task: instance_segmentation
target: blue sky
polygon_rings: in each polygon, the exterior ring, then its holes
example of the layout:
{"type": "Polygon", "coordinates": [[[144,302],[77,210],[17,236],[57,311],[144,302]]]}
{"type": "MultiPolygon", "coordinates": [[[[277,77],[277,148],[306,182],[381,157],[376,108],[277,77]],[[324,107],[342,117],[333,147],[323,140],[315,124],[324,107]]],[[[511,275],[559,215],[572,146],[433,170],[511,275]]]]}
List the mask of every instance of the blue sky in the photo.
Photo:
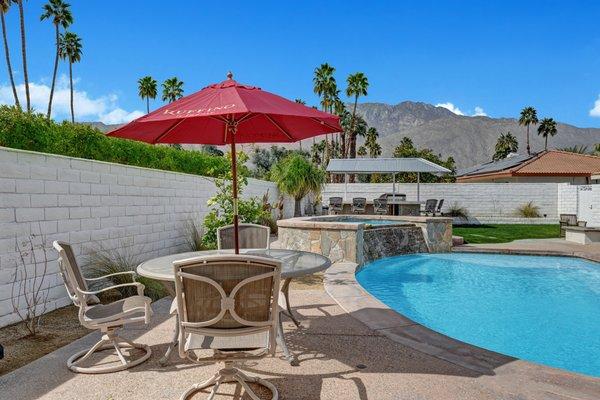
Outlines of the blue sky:
{"type": "MultiPolygon", "coordinates": [[[[318,103],[312,91],[313,69],[324,61],[336,67],[336,78],[344,89],[347,74],[363,71],[370,80],[369,96],[362,101],[396,103],[406,100],[452,105],[466,115],[482,112],[493,117],[515,117],[523,106],[532,105],[538,109],[538,114],[576,125],[600,127],[600,76],[600,1],[318,1],[287,2],[279,1],[243,1],[212,2],[184,0],[174,2],[133,0],[123,1],[71,0],[75,21],[71,29],[83,38],[84,58],[75,68],[78,119],[120,122],[138,115],[146,106],[137,96],[136,80],[141,76],[151,75],[160,81],[175,75],[185,82],[186,94],[198,90],[210,83],[223,80],[227,71],[232,70],[239,81],[256,85],[289,98],[303,98],[310,104],[318,103]]],[[[30,74],[41,109],[50,79],[54,54],[53,29],[48,21],[38,21],[44,1],[30,0],[25,3],[30,74]]],[[[19,46],[17,10],[14,6],[7,16],[8,31],[16,79],[22,80],[19,46]]],[[[62,76],[56,116],[60,120],[68,115],[66,78],[62,76]]],[[[12,100],[3,56],[0,65],[0,103],[12,100]]],[[[158,99],[150,105],[155,108],[162,104],[158,99]]],[[[67,74],[67,67],[63,64],[59,73],[67,74]]]]}

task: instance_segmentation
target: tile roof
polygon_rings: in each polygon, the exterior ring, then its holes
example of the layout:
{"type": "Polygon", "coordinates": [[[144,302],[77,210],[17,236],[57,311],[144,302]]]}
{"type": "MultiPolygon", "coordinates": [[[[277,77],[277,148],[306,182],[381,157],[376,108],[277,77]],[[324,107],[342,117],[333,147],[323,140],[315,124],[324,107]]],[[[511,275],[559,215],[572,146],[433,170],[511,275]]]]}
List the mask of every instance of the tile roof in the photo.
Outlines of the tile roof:
{"type": "Polygon", "coordinates": [[[487,163],[457,171],[457,176],[466,179],[473,177],[487,175],[485,176],[498,175],[523,176],[541,175],[546,176],[558,175],[567,176],[589,176],[600,171],[600,157],[590,155],[567,152],[556,150],[549,150],[530,155],[518,155],[495,162],[487,163]]]}

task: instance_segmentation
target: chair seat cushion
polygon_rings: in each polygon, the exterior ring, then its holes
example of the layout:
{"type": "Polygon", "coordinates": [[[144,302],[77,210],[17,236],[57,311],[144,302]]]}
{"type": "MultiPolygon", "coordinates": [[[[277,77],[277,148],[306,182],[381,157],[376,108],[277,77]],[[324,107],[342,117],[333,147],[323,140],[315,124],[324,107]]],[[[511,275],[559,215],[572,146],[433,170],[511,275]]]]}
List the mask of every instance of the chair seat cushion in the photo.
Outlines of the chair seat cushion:
{"type": "Polygon", "coordinates": [[[84,314],[85,320],[92,322],[96,320],[109,320],[113,318],[116,320],[124,316],[125,313],[129,318],[133,317],[144,316],[145,311],[144,310],[145,305],[151,303],[151,299],[149,297],[136,295],[107,304],[101,304],[95,305],[87,309],[84,314]],[[140,310],[136,310],[136,308],[141,308],[140,310]]]}
{"type": "Polygon", "coordinates": [[[213,349],[218,350],[250,350],[264,348],[268,347],[269,333],[267,331],[257,333],[238,336],[216,337],[202,335],[192,333],[188,335],[185,345],[185,350],[213,349]]]}

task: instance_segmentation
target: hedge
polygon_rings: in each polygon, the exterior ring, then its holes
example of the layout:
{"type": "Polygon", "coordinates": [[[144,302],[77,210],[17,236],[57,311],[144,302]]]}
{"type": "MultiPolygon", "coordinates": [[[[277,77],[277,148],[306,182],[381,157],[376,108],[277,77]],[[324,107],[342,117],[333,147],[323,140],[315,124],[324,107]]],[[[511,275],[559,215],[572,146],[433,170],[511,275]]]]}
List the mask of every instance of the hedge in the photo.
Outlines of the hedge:
{"type": "Polygon", "coordinates": [[[200,151],[183,150],[167,146],[155,146],[140,142],[108,137],[96,128],[83,124],[64,122],[59,124],[47,119],[44,115],[23,112],[14,107],[0,106],[0,146],[33,151],[109,162],[156,169],[215,177],[223,176],[230,168],[226,157],[212,156],[200,151]]]}

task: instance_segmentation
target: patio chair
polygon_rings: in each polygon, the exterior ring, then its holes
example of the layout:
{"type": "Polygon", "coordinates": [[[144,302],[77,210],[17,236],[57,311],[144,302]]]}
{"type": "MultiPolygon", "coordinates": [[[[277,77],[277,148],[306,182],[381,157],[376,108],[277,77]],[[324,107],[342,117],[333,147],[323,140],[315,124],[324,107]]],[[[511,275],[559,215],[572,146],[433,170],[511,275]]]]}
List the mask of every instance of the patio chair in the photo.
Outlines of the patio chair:
{"type": "Polygon", "coordinates": [[[437,199],[427,199],[426,201],[424,210],[420,213],[427,215],[432,214],[430,215],[435,215],[437,202],[437,199]]]}
{"type": "MultiPolygon", "coordinates": [[[[239,240],[239,248],[252,249],[270,249],[270,228],[265,226],[247,223],[241,223],[238,228],[239,240]]],[[[234,232],[234,225],[227,225],[217,229],[217,241],[218,249],[235,249],[234,232]]]]}
{"type": "Polygon", "coordinates": [[[329,213],[333,214],[337,214],[342,212],[343,210],[343,201],[342,197],[330,197],[329,200],[329,213]]]}
{"type": "Polygon", "coordinates": [[[437,214],[442,215],[442,208],[444,201],[444,199],[440,199],[437,205],[437,207],[433,215],[434,217],[437,214]]]}
{"type": "Polygon", "coordinates": [[[249,386],[249,382],[261,385],[270,390],[273,400],[278,398],[277,388],[271,383],[258,377],[247,375],[237,368],[238,363],[259,359],[275,354],[278,325],[278,302],[281,266],[281,262],[270,258],[242,255],[219,255],[193,258],[174,262],[175,287],[180,330],[178,347],[180,357],[199,363],[214,362],[221,362],[225,364],[214,376],[204,382],[193,385],[179,399],[184,400],[197,391],[213,385],[209,399],[214,397],[222,383],[230,382],[239,383],[253,400],[259,399],[249,386]]]}
{"type": "Polygon", "coordinates": [[[373,203],[374,212],[375,214],[382,215],[387,215],[388,213],[388,206],[387,199],[385,198],[377,198],[373,200],[374,204],[373,203]]]}
{"type": "Polygon", "coordinates": [[[577,226],[577,215],[575,214],[561,214],[559,215],[560,221],[559,220],[560,232],[560,237],[565,237],[565,228],[569,226],[577,226]]]}
{"type": "Polygon", "coordinates": [[[58,265],[68,294],[75,306],[79,308],[79,322],[86,328],[101,331],[103,338],[88,350],[81,351],[71,356],[67,362],[67,366],[72,372],[89,373],[104,373],[120,371],[140,364],[148,359],[151,355],[151,350],[149,346],[135,343],[118,335],[116,331],[127,324],[140,323],[148,324],[152,314],[150,298],[144,296],[144,285],[134,281],[135,272],[131,271],[120,272],[97,278],[84,278],[74,256],[74,252],[69,244],[63,242],[55,241],[52,246],[59,252],[58,265]],[[91,304],[89,300],[94,298],[98,293],[133,285],[137,290],[137,294],[108,304],[91,304]],[[96,352],[113,348],[115,350],[121,365],[90,366],[86,367],[81,364],[96,352]],[[87,282],[102,280],[109,276],[131,274],[132,282],[107,287],[93,291],[88,289],[87,282]],[[134,359],[129,356],[127,360],[122,351],[127,349],[141,349],[144,353],[141,357],[134,359]]]}
{"type": "Polygon", "coordinates": [[[361,214],[365,213],[366,207],[366,198],[362,197],[356,197],[358,198],[353,198],[352,203],[352,212],[354,213],[361,214]]]}

